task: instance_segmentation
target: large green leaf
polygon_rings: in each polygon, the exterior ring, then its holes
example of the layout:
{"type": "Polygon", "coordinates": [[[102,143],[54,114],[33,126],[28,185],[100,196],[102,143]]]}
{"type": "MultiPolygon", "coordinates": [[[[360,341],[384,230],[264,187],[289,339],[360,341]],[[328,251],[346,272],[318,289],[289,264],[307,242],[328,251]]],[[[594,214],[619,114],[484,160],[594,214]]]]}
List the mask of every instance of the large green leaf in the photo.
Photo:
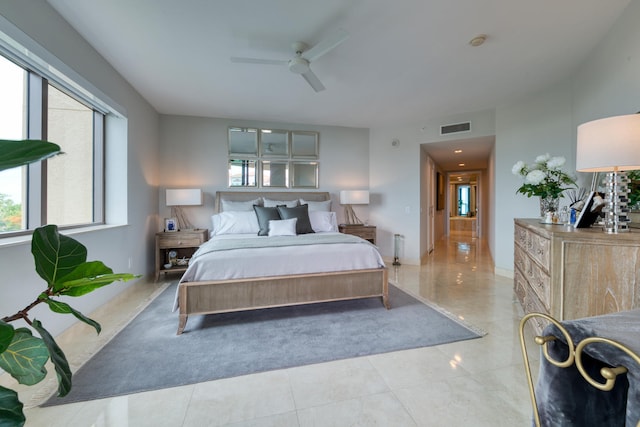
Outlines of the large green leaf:
{"type": "Polygon", "coordinates": [[[13,326],[1,320],[0,321],[0,353],[4,352],[11,342],[14,336],[14,330],[13,326]]]}
{"type": "Polygon", "coordinates": [[[21,384],[29,385],[33,385],[41,381],[45,377],[47,372],[44,366],[49,358],[49,353],[42,339],[33,336],[30,330],[25,328],[20,328],[15,330],[15,334],[11,343],[5,351],[0,354],[0,367],[7,372],[21,384]]]}
{"type": "Polygon", "coordinates": [[[63,352],[49,333],[42,325],[40,321],[34,319],[32,326],[38,331],[49,351],[52,363],[54,364],[58,379],[58,396],[62,397],[68,394],[71,389],[72,383],[72,374],[67,361],[66,357],[63,352]]]}
{"type": "Polygon", "coordinates": [[[22,427],[25,423],[26,419],[23,413],[23,404],[19,401],[17,393],[14,391],[0,386],[0,427],[22,427]]]}
{"type": "Polygon", "coordinates": [[[54,293],[60,293],[86,280],[92,280],[101,277],[101,276],[113,274],[113,270],[100,261],[90,261],[78,265],[75,269],[65,276],[59,276],[54,284],[53,289],[54,293]]]}
{"type": "Polygon", "coordinates": [[[39,140],[0,140],[0,171],[16,167],[43,160],[60,153],[60,147],[56,144],[50,142],[39,140]]]}
{"type": "Polygon", "coordinates": [[[61,284],[63,288],[59,291],[59,295],[62,295],[76,297],[84,295],[93,291],[116,281],[128,281],[139,277],[141,276],[127,273],[119,273],[117,274],[109,274],[93,277],[82,278],[61,284]]]}
{"type": "Polygon", "coordinates": [[[64,314],[73,314],[76,318],[89,325],[95,328],[98,335],[101,331],[101,327],[99,323],[85,316],[80,312],[74,309],[68,304],[60,301],[54,300],[50,298],[45,295],[41,295],[40,299],[46,303],[53,312],[64,314]]]}
{"type": "Polygon", "coordinates": [[[34,257],[36,270],[39,275],[51,286],[59,279],[67,275],[86,261],[87,254],[87,250],[82,244],[71,238],[58,233],[57,225],[47,225],[36,229],[33,234],[32,243],[32,253],[34,257]]]}

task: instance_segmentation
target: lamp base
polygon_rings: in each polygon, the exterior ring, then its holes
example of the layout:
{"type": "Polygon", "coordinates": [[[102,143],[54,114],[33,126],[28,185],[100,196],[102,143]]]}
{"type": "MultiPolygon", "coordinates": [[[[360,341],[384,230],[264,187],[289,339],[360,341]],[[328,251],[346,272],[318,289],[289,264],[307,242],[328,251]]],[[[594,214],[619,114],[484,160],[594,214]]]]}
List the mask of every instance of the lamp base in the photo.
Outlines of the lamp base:
{"type": "Polygon", "coordinates": [[[363,223],[356,215],[351,205],[347,204],[346,206],[345,204],[345,219],[347,224],[352,225],[363,225],[363,223]]]}
{"type": "Polygon", "coordinates": [[[171,206],[171,213],[172,217],[176,218],[178,225],[178,230],[183,231],[194,229],[194,226],[190,223],[185,214],[181,206],[171,206]]]}
{"type": "Polygon", "coordinates": [[[602,211],[605,213],[603,229],[607,234],[613,234],[629,232],[628,203],[628,194],[629,192],[628,185],[630,181],[625,171],[613,171],[606,174],[604,179],[605,193],[605,206],[602,211]]]}

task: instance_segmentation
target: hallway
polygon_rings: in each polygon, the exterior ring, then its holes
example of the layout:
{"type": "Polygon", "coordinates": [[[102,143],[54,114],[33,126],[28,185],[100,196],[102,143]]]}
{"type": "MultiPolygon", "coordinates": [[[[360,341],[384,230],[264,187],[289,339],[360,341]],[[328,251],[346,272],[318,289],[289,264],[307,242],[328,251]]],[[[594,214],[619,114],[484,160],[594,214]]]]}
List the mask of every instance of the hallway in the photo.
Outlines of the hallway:
{"type": "MultiPolygon", "coordinates": [[[[483,338],[455,343],[299,367],[95,401],[43,408],[35,407],[27,411],[27,426],[204,426],[346,426],[503,426],[508,427],[530,425],[531,412],[518,338],[519,307],[514,301],[511,279],[495,276],[487,247],[481,240],[456,236],[437,242],[433,253],[422,266],[389,266],[390,281],[408,292],[441,306],[469,324],[488,332],[483,338]]],[[[109,304],[94,317],[108,328],[125,321],[138,311],[133,301],[143,304],[158,285],[151,284],[140,286],[129,295],[109,304]]],[[[65,335],[76,337],[63,350],[73,358],[88,351],[86,344],[97,340],[89,331],[76,329],[65,335]]]]}

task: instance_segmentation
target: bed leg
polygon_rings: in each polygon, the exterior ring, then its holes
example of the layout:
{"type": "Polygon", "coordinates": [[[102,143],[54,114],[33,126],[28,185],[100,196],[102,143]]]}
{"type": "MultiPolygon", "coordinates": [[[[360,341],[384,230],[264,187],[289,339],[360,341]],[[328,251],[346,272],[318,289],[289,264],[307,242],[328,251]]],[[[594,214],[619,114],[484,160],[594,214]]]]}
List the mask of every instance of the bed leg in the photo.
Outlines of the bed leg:
{"type": "Polygon", "coordinates": [[[391,308],[390,301],[388,295],[383,295],[382,297],[382,301],[385,308],[388,310],[391,308]]]}
{"type": "Polygon", "coordinates": [[[385,268],[384,273],[383,271],[382,296],[382,300],[383,304],[388,311],[391,307],[389,295],[388,273],[388,270],[385,268]]]}
{"type": "Polygon", "coordinates": [[[179,317],[179,324],[177,332],[177,336],[178,335],[182,334],[186,326],[188,315],[186,314],[180,314],[179,317]]]}

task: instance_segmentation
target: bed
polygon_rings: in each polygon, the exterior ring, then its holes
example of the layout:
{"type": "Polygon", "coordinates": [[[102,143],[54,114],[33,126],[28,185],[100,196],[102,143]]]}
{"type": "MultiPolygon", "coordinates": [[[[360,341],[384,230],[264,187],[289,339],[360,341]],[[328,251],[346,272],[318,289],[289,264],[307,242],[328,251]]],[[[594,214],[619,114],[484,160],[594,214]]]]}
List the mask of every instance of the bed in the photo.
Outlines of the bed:
{"type": "Polygon", "coordinates": [[[210,241],[201,246],[189,262],[189,266],[178,285],[173,310],[179,309],[178,336],[184,332],[189,316],[362,298],[380,297],[384,306],[390,308],[388,292],[388,272],[376,247],[363,239],[337,232],[335,213],[330,211],[330,195],[326,192],[277,192],[225,191],[216,193],[215,213],[212,217],[212,236],[210,241]],[[273,205],[282,207],[281,212],[299,212],[304,204],[314,231],[309,233],[300,232],[303,221],[277,221],[270,231],[275,233],[275,226],[282,227],[284,236],[258,236],[254,227],[262,234],[264,219],[255,213],[252,206],[256,203],[265,207],[258,214],[273,210],[273,205]],[[292,236],[291,223],[298,227],[292,236]]]}

